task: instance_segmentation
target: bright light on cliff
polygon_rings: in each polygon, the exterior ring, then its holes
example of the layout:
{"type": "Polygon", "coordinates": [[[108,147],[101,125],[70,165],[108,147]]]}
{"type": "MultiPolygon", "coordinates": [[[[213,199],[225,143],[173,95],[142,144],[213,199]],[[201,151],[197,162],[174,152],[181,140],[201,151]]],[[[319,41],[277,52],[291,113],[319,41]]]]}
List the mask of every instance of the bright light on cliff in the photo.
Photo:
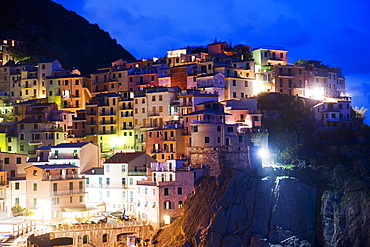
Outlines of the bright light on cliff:
{"type": "Polygon", "coordinates": [[[262,148],[258,150],[258,153],[261,158],[262,163],[262,167],[267,166],[271,165],[270,164],[270,154],[268,149],[266,148],[262,148]]]}
{"type": "Polygon", "coordinates": [[[268,150],[264,148],[260,148],[258,152],[260,157],[263,158],[268,156],[269,154],[268,150]]]}

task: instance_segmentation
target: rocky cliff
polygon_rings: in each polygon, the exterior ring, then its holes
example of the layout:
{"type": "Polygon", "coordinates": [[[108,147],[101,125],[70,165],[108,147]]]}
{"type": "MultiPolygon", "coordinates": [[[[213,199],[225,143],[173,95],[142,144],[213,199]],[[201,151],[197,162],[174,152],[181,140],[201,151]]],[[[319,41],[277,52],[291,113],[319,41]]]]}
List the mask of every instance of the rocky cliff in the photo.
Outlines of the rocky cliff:
{"type": "Polygon", "coordinates": [[[274,179],[270,177],[263,177],[240,170],[236,170],[230,174],[222,175],[218,178],[210,177],[203,180],[194,195],[186,201],[184,214],[173,226],[166,228],[155,240],[158,246],[265,246],[272,244],[278,244],[287,245],[295,242],[301,246],[313,246],[315,239],[316,189],[289,177],[280,177],[274,179]]]}
{"type": "MultiPolygon", "coordinates": [[[[264,246],[370,246],[369,216],[367,216],[370,211],[370,201],[365,180],[359,180],[352,177],[345,178],[341,177],[340,181],[346,189],[342,191],[324,190],[320,184],[308,181],[317,176],[316,182],[324,180],[331,176],[339,176],[337,170],[333,175],[331,170],[327,171],[314,171],[308,168],[290,176],[263,176],[243,170],[237,170],[215,177],[208,177],[202,180],[194,194],[186,201],[183,216],[175,221],[172,225],[163,229],[154,239],[155,246],[251,246],[255,247],[264,246]],[[306,185],[307,182],[314,185],[306,185]],[[300,182],[299,176],[304,183],[300,182]]],[[[343,169],[340,173],[347,172],[343,169]]]]}

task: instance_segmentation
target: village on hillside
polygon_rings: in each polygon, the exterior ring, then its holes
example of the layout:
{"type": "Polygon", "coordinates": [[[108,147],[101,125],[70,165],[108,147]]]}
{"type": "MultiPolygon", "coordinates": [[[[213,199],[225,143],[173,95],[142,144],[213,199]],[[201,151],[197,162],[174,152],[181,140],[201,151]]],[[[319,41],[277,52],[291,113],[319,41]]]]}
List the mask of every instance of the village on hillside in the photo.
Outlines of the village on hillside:
{"type": "Polygon", "coordinates": [[[294,95],[311,102],[317,129],[354,128],[356,115],[345,89],[345,79],[340,68],[330,67],[320,61],[310,60],[300,60],[293,63],[288,63],[288,51],[281,47],[265,47],[253,48],[243,45],[232,46],[224,42],[214,42],[205,47],[191,47],[168,51],[165,57],[132,61],[120,59],[112,62],[110,67],[97,69],[91,75],[82,75],[77,68],[65,69],[57,59],[45,59],[35,64],[15,63],[12,56],[12,49],[26,49],[26,43],[9,39],[0,41],[0,209],[4,217],[26,216],[52,226],[93,222],[92,218],[116,213],[119,221],[132,220],[158,228],[169,224],[182,214],[184,202],[189,195],[193,194],[196,183],[202,176],[217,176],[221,171],[220,156],[237,168],[256,169],[275,162],[273,157],[259,157],[257,153],[268,150],[268,130],[263,127],[262,118],[276,118],[277,111],[259,109],[257,97],[260,93],[269,93],[270,97],[281,94],[294,95]]]}

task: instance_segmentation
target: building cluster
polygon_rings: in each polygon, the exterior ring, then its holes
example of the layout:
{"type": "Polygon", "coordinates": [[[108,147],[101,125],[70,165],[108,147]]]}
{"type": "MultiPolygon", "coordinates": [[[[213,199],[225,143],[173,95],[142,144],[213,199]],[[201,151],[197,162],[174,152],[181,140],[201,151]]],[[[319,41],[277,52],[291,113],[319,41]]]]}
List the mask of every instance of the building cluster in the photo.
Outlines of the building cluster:
{"type": "Polygon", "coordinates": [[[300,60],[292,64],[288,63],[287,50],[277,47],[264,47],[253,49],[243,45],[231,46],[224,42],[215,42],[205,47],[190,47],[183,49],[168,51],[166,57],[134,61],[116,60],[107,68],[100,68],[88,76],[83,76],[77,69],[65,70],[57,59],[43,60],[35,64],[15,63],[11,58],[9,46],[16,46],[17,41],[3,40],[0,49],[0,113],[3,120],[11,117],[13,121],[4,121],[0,126],[0,145],[2,165],[3,199],[0,210],[7,212],[16,204],[37,210],[46,218],[57,222],[63,219],[80,216],[97,211],[112,211],[123,210],[139,219],[159,225],[166,224],[181,214],[184,199],[192,193],[196,179],[205,174],[215,174],[218,170],[206,169],[217,155],[224,154],[225,159],[236,161],[240,167],[252,167],[251,158],[254,147],[267,145],[266,138],[253,138],[257,135],[267,136],[261,122],[262,115],[257,109],[257,95],[262,92],[272,92],[296,95],[321,101],[314,108],[317,123],[324,128],[352,127],[350,98],[345,97],[345,82],[341,69],[328,67],[319,61],[300,60]]]}

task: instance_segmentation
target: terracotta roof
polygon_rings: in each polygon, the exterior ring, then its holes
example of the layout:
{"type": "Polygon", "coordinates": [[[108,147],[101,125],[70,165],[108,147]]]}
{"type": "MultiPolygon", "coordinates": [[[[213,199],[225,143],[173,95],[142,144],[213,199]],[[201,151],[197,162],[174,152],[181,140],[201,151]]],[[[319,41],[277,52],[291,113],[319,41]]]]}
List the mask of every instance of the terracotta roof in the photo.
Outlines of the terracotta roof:
{"type": "Polygon", "coordinates": [[[131,153],[117,153],[115,154],[104,162],[105,163],[127,163],[144,154],[147,154],[144,152],[133,152],[131,153]]]}
{"type": "Polygon", "coordinates": [[[18,122],[18,124],[21,123],[43,123],[43,122],[41,118],[35,118],[34,116],[31,116],[27,117],[18,122]]]}

